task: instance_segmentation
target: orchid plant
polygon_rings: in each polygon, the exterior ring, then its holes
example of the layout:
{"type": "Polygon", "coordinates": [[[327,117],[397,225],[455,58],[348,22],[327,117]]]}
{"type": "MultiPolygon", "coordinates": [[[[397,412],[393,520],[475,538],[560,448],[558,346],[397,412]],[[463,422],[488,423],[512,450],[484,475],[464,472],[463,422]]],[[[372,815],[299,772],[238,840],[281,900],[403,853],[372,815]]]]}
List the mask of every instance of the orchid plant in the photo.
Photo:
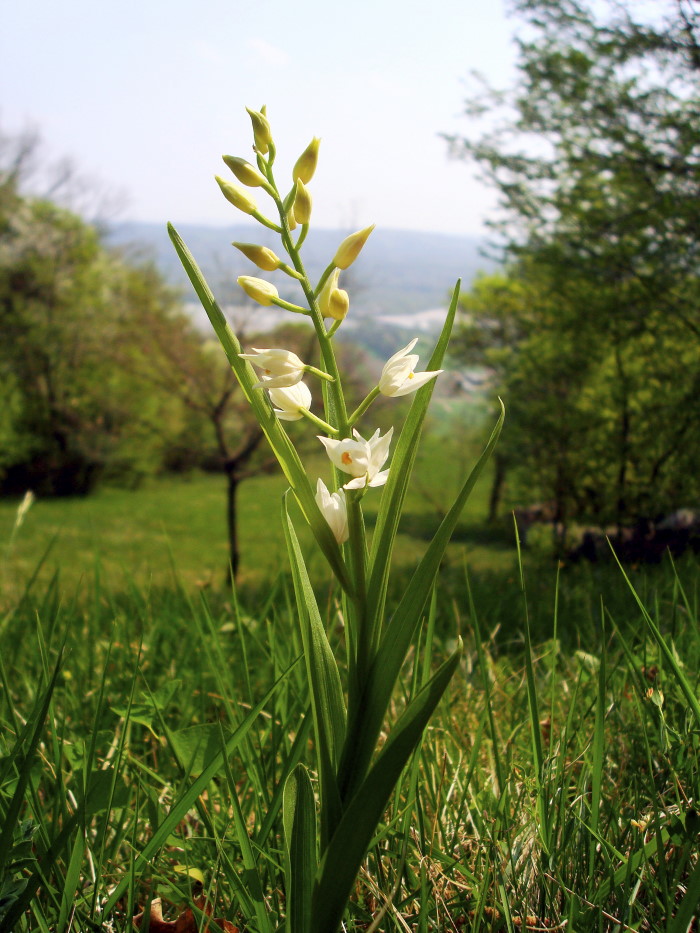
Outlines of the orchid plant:
{"type": "MultiPolygon", "coordinates": [[[[387,591],[394,543],[428,405],[445,354],[457,306],[459,283],[455,286],[447,317],[426,371],[417,373],[416,338],[386,361],[379,380],[355,411],[348,412],[333,340],[349,311],[349,297],[339,277],[357,258],[374,229],[371,225],[344,239],[317,282],[310,281],[301,256],[313,206],[309,186],[317,166],[320,141],[315,137],[293,166],[290,190],[281,194],[275,174],[276,147],[264,107],[250,113],[254,138],[255,166],[240,157],[223,156],[238,184],[216,177],[226,200],[279,236],[285,260],[268,247],[246,243],[233,244],[263,272],[278,272],[298,289],[298,302],[284,299],[275,284],[256,276],[240,276],[237,284],[256,302],[310,318],[320,349],[320,367],[305,364],[294,352],[281,348],[253,348],[244,352],[185,244],[171,225],[170,237],[244,392],[288,481],[290,489],[342,593],[348,676],[342,677],[312,587],[284,495],[282,519],[291,565],[314,731],[313,768],[300,764],[288,768],[282,800],[286,850],[286,933],[337,933],[357,874],[397,782],[458,665],[462,642],[409,701],[379,749],[380,737],[396,682],[426,609],[442,557],[469,494],[497,440],[503,418],[502,410],[489,442],[415,569],[397,606],[387,607],[387,591]],[[310,477],[282,422],[308,420],[330,460],[327,479],[310,477]],[[414,396],[390,460],[394,429],[365,436],[372,403],[379,396],[414,396]],[[374,532],[369,541],[364,527],[362,501],[365,495],[381,495],[374,532]],[[260,210],[250,188],[262,189],[273,209],[271,218],[260,210]],[[321,386],[320,406],[305,379],[321,386]]],[[[251,929],[273,933],[274,922],[257,899],[256,916],[249,919],[251,929]]]]}

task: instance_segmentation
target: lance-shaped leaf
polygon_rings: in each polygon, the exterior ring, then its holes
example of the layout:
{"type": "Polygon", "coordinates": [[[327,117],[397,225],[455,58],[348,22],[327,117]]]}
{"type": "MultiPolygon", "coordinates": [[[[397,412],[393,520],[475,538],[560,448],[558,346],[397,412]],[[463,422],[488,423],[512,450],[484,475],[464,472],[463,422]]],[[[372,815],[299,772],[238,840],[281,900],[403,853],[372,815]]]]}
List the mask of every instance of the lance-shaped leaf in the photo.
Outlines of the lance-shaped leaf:
{"type": "Polygon", "coordinates": [[[314,493],[302,463],[294,446],[276,416],[264,393],[252,387],[259,381],[250,363],[240,357],[242,348],[215,299],[212,292],[187,247],[173,226],[168,223],[168,233],[196,293],[214,329],[243,392],[251,407],[287,479],[320,547],[342,587],[350,593],[352,588],[340,549],[314,498],[314,493]]]}
{"type": "Polygon", "coordinates": [[[501,413],[487,445],[467,478],[454,503],[442,522],[415,571],[401,599],[386,628],[355,710],[351,711],[346,741],[338,779],[342,800],[349,799],[364,777],[369,766],[394,687],[422,614],[446,548],[468,498],[498,440],[504,419],[505,411],[501,402],[501,413]]]}
{"type": "Polygon", "coordinates": [[[294,528],[288,513],[286,495],[283,502],[283,525],[291,563],[296,602],[310,693],[316,740],[321,803],[321,831],[322,845],[327,840],[340,816],[340,803],[336,775],[346,731],[346,712],[341,682],[337,664],[327,637],[294,528]]]}
{"type": "MultiPolygon", "coordinates": [[[[425,415],[436,383],[434,379],[417,391],[400,435],[391,463],[387,484],[382,496],[373,536],[370,563],[372,569],[368,587],[367,599],[372,615],[369,621],[375,647],[379,640],[386,588],[394,542],[418,447],[425,415]]],[[[460,281],[455,286],[447,315],[438,342],[427,366],[428,371],[439,369],[448,345],[454,321],[460,290],[460,281]]]]}
{"type": "Polygon", "coordinates": [[[283,819],[287,854],[286,867],[286,893],[287,915],[286,933],[311,933],[311,899],[317,866],[315,802],[311,782],[306,768],[300,763],[289,776],[285,784],[283,808],[283,819]]]}
{"type": "Polygon", "coordinates": [[[369,773],[348,805],[319,866],[319,876],[314,889],[312,925],[313,933],[337,933],[351,889],[361,864],[394,788],[408,760],[420,741],[424,729],[443,694],[458,664],[462,649],[461,640],[458,648],[411,701],[395,725],[386,744],[369,773]]]}

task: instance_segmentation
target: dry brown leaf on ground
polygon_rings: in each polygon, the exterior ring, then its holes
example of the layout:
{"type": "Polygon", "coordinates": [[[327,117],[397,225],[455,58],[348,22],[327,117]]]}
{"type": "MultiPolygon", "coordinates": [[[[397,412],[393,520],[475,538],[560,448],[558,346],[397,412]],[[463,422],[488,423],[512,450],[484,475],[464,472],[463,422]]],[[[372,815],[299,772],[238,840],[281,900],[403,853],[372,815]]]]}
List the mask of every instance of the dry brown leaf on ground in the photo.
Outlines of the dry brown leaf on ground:
{"type": "MultiPolygon", "coordinates": [[[[150,933],[199,933],[199,923],[192,910],[188,907],[173,921],[167,921],[163,919],[162,910],[162,903],[160,898],[155,898],[150,905],[150,916],[149,929],[150,933]]],[[[220,918],[213,918],[213,922],[225,933],[239,933],[239,928],[226,919],[220,918]]],[[[195,900],[195,906],[207,915],[211,917],[212,907],[203,896],[195,900]]],[[[145,910],[133,917],[133,924],[139,930],[144,920],[145,910]]],[[[203,933],[210,930],[208,922],[203,929],[203,933]]]]}

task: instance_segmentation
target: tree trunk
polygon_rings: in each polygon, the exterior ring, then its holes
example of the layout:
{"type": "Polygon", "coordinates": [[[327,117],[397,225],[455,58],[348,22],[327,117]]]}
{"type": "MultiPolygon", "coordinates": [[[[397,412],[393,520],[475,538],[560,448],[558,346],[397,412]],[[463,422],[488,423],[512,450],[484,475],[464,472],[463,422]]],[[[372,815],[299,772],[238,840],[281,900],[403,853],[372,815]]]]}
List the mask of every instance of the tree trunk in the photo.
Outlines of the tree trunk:
{"type": "Polygon", "coordinates": [[[235,583],[238,572],[240,560],[238,537],[237,512],[237,491],[240,481],[235,471],[230,469],[226,472],[227,480],[227,522],[229,545],[229,566],[227,572],[227,578],[231,583],[235,583]]]}

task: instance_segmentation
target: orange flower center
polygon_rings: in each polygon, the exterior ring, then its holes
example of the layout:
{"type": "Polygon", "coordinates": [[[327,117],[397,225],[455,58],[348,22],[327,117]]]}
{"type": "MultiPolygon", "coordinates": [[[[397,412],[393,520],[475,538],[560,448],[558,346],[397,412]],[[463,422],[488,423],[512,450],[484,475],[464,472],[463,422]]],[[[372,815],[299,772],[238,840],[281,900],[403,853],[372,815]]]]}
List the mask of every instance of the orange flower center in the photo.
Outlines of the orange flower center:
{"type": "Polygon", "coordinates": [[[350,465],[353,462],[351,457],[349,453],[347,451],[342,454],[341,459],[342,463],[346,465],[350,465]]]}

